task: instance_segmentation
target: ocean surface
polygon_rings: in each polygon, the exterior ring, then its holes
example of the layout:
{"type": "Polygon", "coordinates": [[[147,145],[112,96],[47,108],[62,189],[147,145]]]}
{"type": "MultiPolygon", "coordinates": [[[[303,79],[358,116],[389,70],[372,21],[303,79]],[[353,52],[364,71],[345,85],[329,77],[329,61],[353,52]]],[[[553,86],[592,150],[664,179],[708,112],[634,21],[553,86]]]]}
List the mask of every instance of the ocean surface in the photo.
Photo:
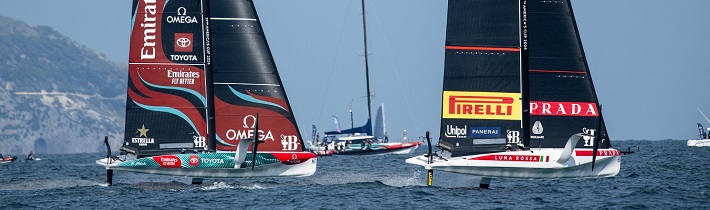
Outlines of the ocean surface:
{"type": "Polygon", "coordinates": [[[203,185],[190,185],[190,178],[142,174],[118,171],[114,172],[114,186],[106,186],[105,181],[105,169],[93,162],[105,154],[36,155],[41,161],[30,161],[18,160],[12,163],[0,164],[0,209],[33,209],[40,208],[63,209],[294,209],[413,209],[417,208],[452,209],[710,209],[710,147],[700,148],[685,146],[686,142],[677,140],[647,141],[628,140],[612,142],[615,148],[622,150],[639,146],[640,151],[631,155],[623,155],[620,174],[613,178],[541,180],[493,179],[489,189],[478,189],[479,178],[468,176],[435,171],[433,188],[425,186],[426,174],[424,168],[404,163],[405,158],[425,153],[425,146],[408,155],[354,156],[336,156],[319,158],[317,172],[310,177],[284,178],[207,179],[203,185]]]}

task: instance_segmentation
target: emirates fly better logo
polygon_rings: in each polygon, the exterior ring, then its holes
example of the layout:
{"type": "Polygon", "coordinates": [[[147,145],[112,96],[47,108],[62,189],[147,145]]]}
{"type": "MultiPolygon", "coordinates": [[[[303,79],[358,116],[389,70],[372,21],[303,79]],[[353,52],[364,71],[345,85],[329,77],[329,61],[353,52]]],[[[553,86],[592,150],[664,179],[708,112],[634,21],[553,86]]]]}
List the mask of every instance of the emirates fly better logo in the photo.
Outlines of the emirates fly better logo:
{"type": "Polygon", "coordinates": [[[175,33],[175,40],[174,51],[177,52],[193,52],[193,34],[191,33],[175,33]]]}

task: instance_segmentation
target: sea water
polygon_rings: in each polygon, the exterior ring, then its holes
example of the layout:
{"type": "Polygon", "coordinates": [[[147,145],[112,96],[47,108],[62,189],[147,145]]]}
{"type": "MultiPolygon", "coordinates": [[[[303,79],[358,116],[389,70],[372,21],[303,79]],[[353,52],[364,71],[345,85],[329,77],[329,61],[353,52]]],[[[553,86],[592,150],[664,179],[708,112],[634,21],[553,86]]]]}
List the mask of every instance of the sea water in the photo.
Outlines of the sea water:
{"type": "Polygon", "coordinates": [[[493,179],[489,189],[479,189],[477,177],[440,172],[434,172],[434,187],[426,187],[426,171],[421,167],[404,163],[405,159],[425,152],[425,147],[421,147],[410,155],[350,156],[319,157],[317,173],[310,177],[280,178],[207,179],[202,185],[191,185],[191,178],[142,174],[118,171],[114,172],[114,186],[105,185],[106,173],[104,168],[94,163],[102,154],[37,155],[42,161],[28,161],[20,160],[7,164],[0,164],[0,209],[33,209],[37,208],[86,209],[215,209],[407,209],[424,208],[447,209],[570,209],[592,208],[597,209],[663,209],[710,208],[710,147],[701,148],[687,147],[685,141],[670,140],[656,141],[633,141],[613,141],[616,149],[625,150],[630,146],[634,151],[638,145],[641,150],[633,155],[622,155],[621,170],[617,177],[575,179],[543,180],[493,179]]]}

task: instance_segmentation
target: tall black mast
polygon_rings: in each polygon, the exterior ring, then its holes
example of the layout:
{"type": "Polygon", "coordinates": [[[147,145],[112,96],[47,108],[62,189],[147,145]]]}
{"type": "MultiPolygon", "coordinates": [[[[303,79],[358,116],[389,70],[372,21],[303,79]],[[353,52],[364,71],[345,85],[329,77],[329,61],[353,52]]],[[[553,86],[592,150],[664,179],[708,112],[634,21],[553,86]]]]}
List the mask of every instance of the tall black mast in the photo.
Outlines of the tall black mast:
{"type": "Polygon", "coordinates": [[[205,67],[206,93],[207,117],[206,121],[208,130],[207,133],[207,143],[209,152],[216,152],[216,146],[217,142],[216,138],[215,119],[214,94],[214,82],[212,72],[211,56],[212,54],[211,50],[211,46],[209,34],[210,16],[210,0],[202,0],[203,16],[203,33],[205,34],[204,38],[205,45],[204,49],[206,58],[205,67]]]}
{"type": "Polygon", "coordinates": [[[371,97],[369,82],[370,84],[369,77],[369,70],[368,59],[367,40],[366,23],[365,8],[365,4],[364,0],[361,0],[362,11],[363,13],[362,17],[363,23],[364,44],[365,60],[366,79],[367,89],[367,98],[368,116],[368,120],[372,119],[371,118],[371,97]]]}
{"type": "Polygon", "coordinates": [[[528,42],[529,38],[527,17],[528,13],[527,4],[527,0],[520,0],[519,16],[520,20],[519,32],[520,36],[520,56],[521,78],[521,86],[520,84],[522,106],[521,133],[521,140],[524,146],[528,148],[530,147],[530,133],[531,129],[530,124],[530,108],[529,85],[529,57],[528,42]]]}

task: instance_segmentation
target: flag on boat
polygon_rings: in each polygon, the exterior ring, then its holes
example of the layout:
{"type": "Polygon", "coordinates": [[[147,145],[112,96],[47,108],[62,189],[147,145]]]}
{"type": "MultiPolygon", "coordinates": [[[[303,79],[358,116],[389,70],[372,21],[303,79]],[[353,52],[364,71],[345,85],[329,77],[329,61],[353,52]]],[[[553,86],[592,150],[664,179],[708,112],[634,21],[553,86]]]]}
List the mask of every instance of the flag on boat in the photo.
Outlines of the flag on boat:
{"type": "Polygon", "coordinates": [[[341,128],[340,127],[339,122],[336,116],[332,115],[334,116],[332,116],[334,121],[336,131],[339,133],[341,132],[341,128]]]}

